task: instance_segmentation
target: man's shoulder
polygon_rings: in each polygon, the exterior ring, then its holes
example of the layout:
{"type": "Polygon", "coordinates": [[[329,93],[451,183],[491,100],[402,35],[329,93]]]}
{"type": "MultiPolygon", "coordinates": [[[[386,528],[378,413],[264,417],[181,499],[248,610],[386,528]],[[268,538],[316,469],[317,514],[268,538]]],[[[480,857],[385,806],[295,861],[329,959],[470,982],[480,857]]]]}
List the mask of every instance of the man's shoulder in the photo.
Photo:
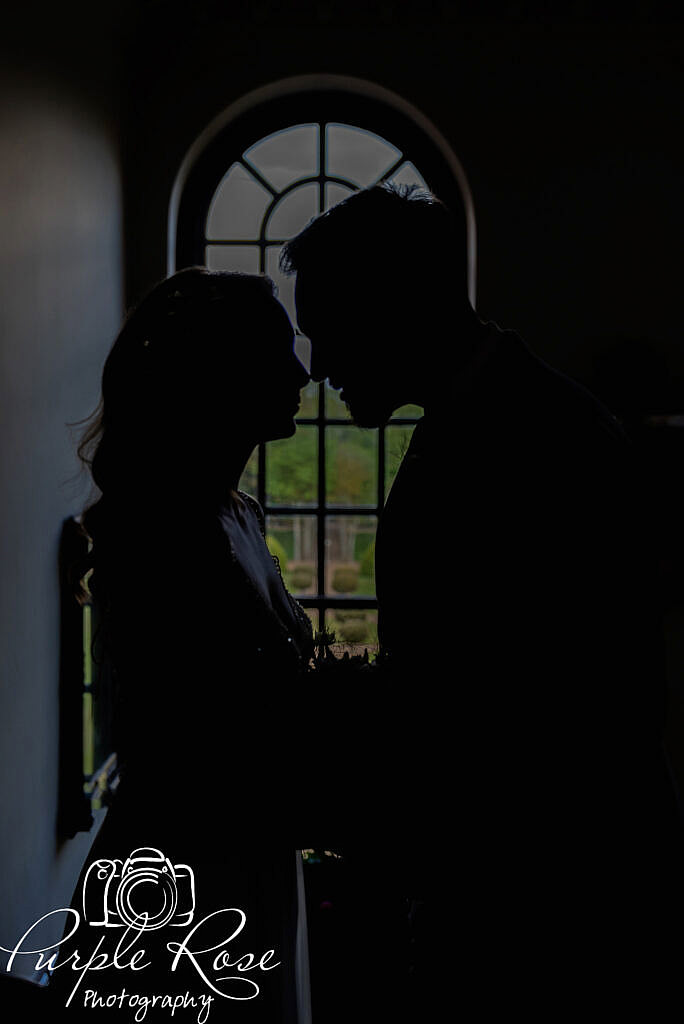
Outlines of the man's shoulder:
{"type": "Polygon", "coordinates": [[[617,418],[600,399],[582,384],[534,356],[539,365],[536,369],[539,379],[538,383],[540,412],[548,428],[553,426],[555,430],[590,442],[603,443],[615,447],[628,446],[628,439],[617,418]]]}
{"type": "Polygon", "coordinates": [[[548,363],[534,352],[515,331],[502,330],[494,325],[496,332],[494,338],[495,354],[494,361],[499,363],[497,371],[500,377],[503,412],[508,418],[509,428],[515,431],[516,425],[527,432],[536,433],[543,444],[568,442],[576,447],[585,444],[621,448],[629,445],[627,437],[619,422],[602,401],[583,384],[548,363]]]}

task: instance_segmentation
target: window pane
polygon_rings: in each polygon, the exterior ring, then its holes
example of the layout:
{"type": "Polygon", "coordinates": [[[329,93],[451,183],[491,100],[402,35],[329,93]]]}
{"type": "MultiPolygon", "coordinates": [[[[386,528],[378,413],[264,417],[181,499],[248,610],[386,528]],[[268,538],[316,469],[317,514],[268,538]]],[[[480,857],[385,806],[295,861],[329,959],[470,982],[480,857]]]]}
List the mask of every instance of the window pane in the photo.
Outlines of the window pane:
{"type": "Polygon", "coordinates": [[[406,425],[397,426],[390,424],[385,428],[385,497],[388,493],[410,442],[414,427],[406,425]]]}
{"type": "Polygon", "coordinates": [[[258,492],[258,449],[256,447],[246,465],[239,482],[239,489],[244,491],[252,496],[256,496],[258,492]]]}
{"type": "Polygon", "coordinates": [[[299,426],[294,437],[270,442],[266,448],[266,500],[269,505],[289,505],[298,506],[315,505],[317,497],[317,428],[313,426],[299,426]]]}
{"type": "Polygon", "coordinates": [[[227,270],[255,274],[259,273],[259,248],[255,246],[235,246],[209,245],[205,248],[205,263],[208,268],[214,270],[227,270]]]}
{"type": "Polygon", "coordinates": [[[347,125],[331,123],[326,126],[326,173],[331,176],[340,177],[359,187],[371,185],[398,160],[402,152],[379,136],[360,128],[347,125]]]}
{"type": "Polygon", "coordinates": [[[206,238],[239,239],[258,239],[262,220],[272,197],[271,193],[264,189],[241,164],[235,163],[231,167],[219,186],[212,201],[207,218],[206,238]]]}
{"type": "Polygon", "coordinates": [[[83,727],[83,774],[87,779],[95,772],[95,758],[94,754],[95,738],[94,720],[93,695],[92,691],[84,691],[82,695],[83,727]]]}
{"type": "Polygon", "coordinates": [[[377,520],[375,516],[335,515],[326,517],[325,536],[325,582],[327,595],[375,597],[374,561],[377,520]]]}
{"type": "Polygon", "coordinates": [[[299,178],[318,174],[318,124],[305,124],[292,127],[273,133],[244,152],[244,156],[277,191],[281,191],[299,178]]]}
{"type": "Polygon", "coordinates": [[[413,164],[410,162],[405,162],[389,180],[390,181],[397,184],[407,185],[416,184],[425,189],[428,189],[428,186],[413,164]]]}
{"type": "Polygon", "coordinates": [[[351,419],[349,411],[346,405],[339,397],[339,391],[333,389],[326,381],[325,386],[325,414],[327,419],[351,419]]]}
{"type": "Polygon", "coordinates": [[[277,555],[285,584],[291,593],[301,596],[315,594],[317,590],[317,521],[315,516],[271,516],[267,517],[267,543],[272,554],[277,555]]]}
{"type": "Polygon", "coordinates": [[[377,624],[377,611],[370,609],[327,609],[325,615],[325,622],[326,628],[334,632],[337,641],[332,645],[332,652],[338,657],[347,651],[352,655],[362,655],[366,649],[370,655],[378,651],[377,624]]]}
{"type": "Polygon", "coordinates": [[[314,635],[315,636],[321,625],[321,613],[319,609],[315,608],[305,607],[304,609],[311,622],[314,635]]]}
{"type": "Polygon", "coordinates": [[[344,187],[334,183],[329,183],[325,185],[325,208],[326,210],[340,202],[348,196],[354,193],[353,189],[344,187]]]}
{"type": "MultiPolygon", "coordinates": [[[[294,347],[295,353],[306,370],[310,373],[311,359],[311,344],[309,339],[305,335],[297,334],[295,338],[294,347]]],[[[315,411],[311,412],[300,412],[300,415],[304,415],[308,416],[317,414],[317,401],[315,411]]],[[[310,388],[313,382],[304,390],[313,395],[314,393],[310,388]]],[[[304,401],[304,392],[302,396],[304,401]]]]}
{"type": "Polygon", "coordinates": [[[326,499],[328,504],[354,505],[377,505],[377,462],[378,440],[377,431],[365,430],[352,426],[326,427],[326,499]]]}
{"type": "Polygon", "coordinates": [[[267,226],[266,237],[270,239],[288,239],[301,231],[318,212],[318,201],[319,189],[317,183],[309,183],[296,188],[291,192],[287,193],[274,209],[267,226]]]}
{"type": "MultiPolygon", "coordinates": [[[[312,418],[318,416],[318,402],[319,384],[311,380],[301,392],[301,400],[300,409],[297,415],[297,419],[306,418],[312,418]]],[[[297,350],[297,344],[294,349],[297,350]]],[[[302,340],[298,338],[297,341],[302,340]]]]}

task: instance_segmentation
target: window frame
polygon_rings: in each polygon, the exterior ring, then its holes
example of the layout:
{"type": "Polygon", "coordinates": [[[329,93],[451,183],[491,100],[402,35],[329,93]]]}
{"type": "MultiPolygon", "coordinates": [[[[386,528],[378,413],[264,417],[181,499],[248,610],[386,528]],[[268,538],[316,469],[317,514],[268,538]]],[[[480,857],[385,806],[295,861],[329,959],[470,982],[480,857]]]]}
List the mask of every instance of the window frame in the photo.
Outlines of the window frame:
{"type": "Polygon", "coordinates": [[[282,83],[283,94],[279,95],[277,89],[257,90],[251,103],[249,95],[212,122],[190,150],[177,176],[170,202],[168,230],[168,272],[192,265],[203,249],[203,227],[211,200],[228,168],[251,144],[289,125],[318,122],[335,122],[357,126],[385,138],[405,154],[420,155],[418,166],[430,189],[453,209],[461,208],[465,211],[466,234],[465,240],[470,301],[475,303],[476,231],[472,199],[468,182],[460,162],[436,128],[425,118],[394,94],[358,80],[332,76],[312,76],[311,89],[296,89],[295,84],[282,83]]]}
{"type": "Polygon", "coordinates": [[[76,568],[85,564],[91,544],[81,524],[81,518],[72,516],[63,521],[59,546],[60,623],[60,688],[59,759],[57,833],[61,839],[71,839],[80,831],[89,831],[94,821],[93,812],[107,804],[118,783],[118,758],[115,749],[114,724],[115,688],[110,660],[96,656],[94,642],[99,629],[96,610],[84,588],[85,578],[79,581],[75,576],[76,568]]]}

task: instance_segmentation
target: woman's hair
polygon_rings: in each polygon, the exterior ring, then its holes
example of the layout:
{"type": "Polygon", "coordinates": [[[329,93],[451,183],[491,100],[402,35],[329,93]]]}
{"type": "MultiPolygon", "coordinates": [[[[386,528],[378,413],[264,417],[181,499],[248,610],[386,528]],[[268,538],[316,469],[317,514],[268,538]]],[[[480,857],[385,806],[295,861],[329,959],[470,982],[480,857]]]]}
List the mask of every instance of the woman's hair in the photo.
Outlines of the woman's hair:
{"type": "Polygon", "coordinates": [[[83,512],[82,525],[92,544],[87,563],[79,568],[81,580],[88,569],[94,569],[91,589],[105,606],[111,566],[121,575],[120,559],[136,549],[135,538],[145,536],[153,526],[148,517],[160,495],[163,481],[181,497],[188,469],[182,470],[184,454],[189,451],[192,466],[217,472],[216,418],[225,404],[230,404],[230,380],[254,365],[256,356],[248,340],[255,330],[259,315],[275,302],[273,281],[266,277],[189,267],[158,283],[127,316],[103,367],[101,403],[86,423],[77,451],[100,491],[100,497],[83,512]]]}
{"type": "Polygon", "coordinates": [[[218,373],[234,374],[246,357],[245,335],[252,329],[259,309],[273,300],[274,288],[269,278],[229,272],[209,271],[201,266],[184,269],[157,284],[129,314],[105,362],[102,379],[102,396],[98,408],[87,423],[77,453],[90,468],[94,481],[103,493],[126,485],[130,495],[130,482],[140,469],[145,478],[163,458],[173,436],[174,424],[181,424],[185,434],[196,425],[193,418],[208,408],[218,373]]]}

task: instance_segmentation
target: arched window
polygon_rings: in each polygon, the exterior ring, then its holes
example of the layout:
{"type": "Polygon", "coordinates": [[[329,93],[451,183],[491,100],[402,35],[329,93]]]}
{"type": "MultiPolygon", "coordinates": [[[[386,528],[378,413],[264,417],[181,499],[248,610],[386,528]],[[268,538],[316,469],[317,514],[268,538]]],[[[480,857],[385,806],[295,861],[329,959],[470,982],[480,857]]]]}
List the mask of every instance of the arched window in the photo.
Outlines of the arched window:
{"type": "MultiPolygon", "coordinates": [[[[179,176],[170,214],[169,271],[191,264],[270,275],[278,287],[278,295],[295,325],[294,280],[281,275],[277,263],[283,243],[299,232],[311,219],[356,190],[382,181],[421,184],[449,203],[465,206],[470,295],[474,301],[474,221],[468,186],[459,163],[430,123],[397,97],[367,83],[327,76],[309,76],[253,93],[233,107],[196,142],[179,176]]],[[[370,648],[375,645],[377,616],[373,570],[374,539],[377,519],[421,409],[412,405],[399,409],[385,429],[364,431],[352,425],[345,406],[331,387],[310,383],[305,392],[294,438],[262,445],[249,464],[240,486],[257,496],[266,514],[269,547],[279,556],[288,588],[310,609],[316,626],[327,625],[346,644],[370,648]]],[[[297,348],[303,362],[308,363],[308,342],[298,331],[297,348]]]]}

